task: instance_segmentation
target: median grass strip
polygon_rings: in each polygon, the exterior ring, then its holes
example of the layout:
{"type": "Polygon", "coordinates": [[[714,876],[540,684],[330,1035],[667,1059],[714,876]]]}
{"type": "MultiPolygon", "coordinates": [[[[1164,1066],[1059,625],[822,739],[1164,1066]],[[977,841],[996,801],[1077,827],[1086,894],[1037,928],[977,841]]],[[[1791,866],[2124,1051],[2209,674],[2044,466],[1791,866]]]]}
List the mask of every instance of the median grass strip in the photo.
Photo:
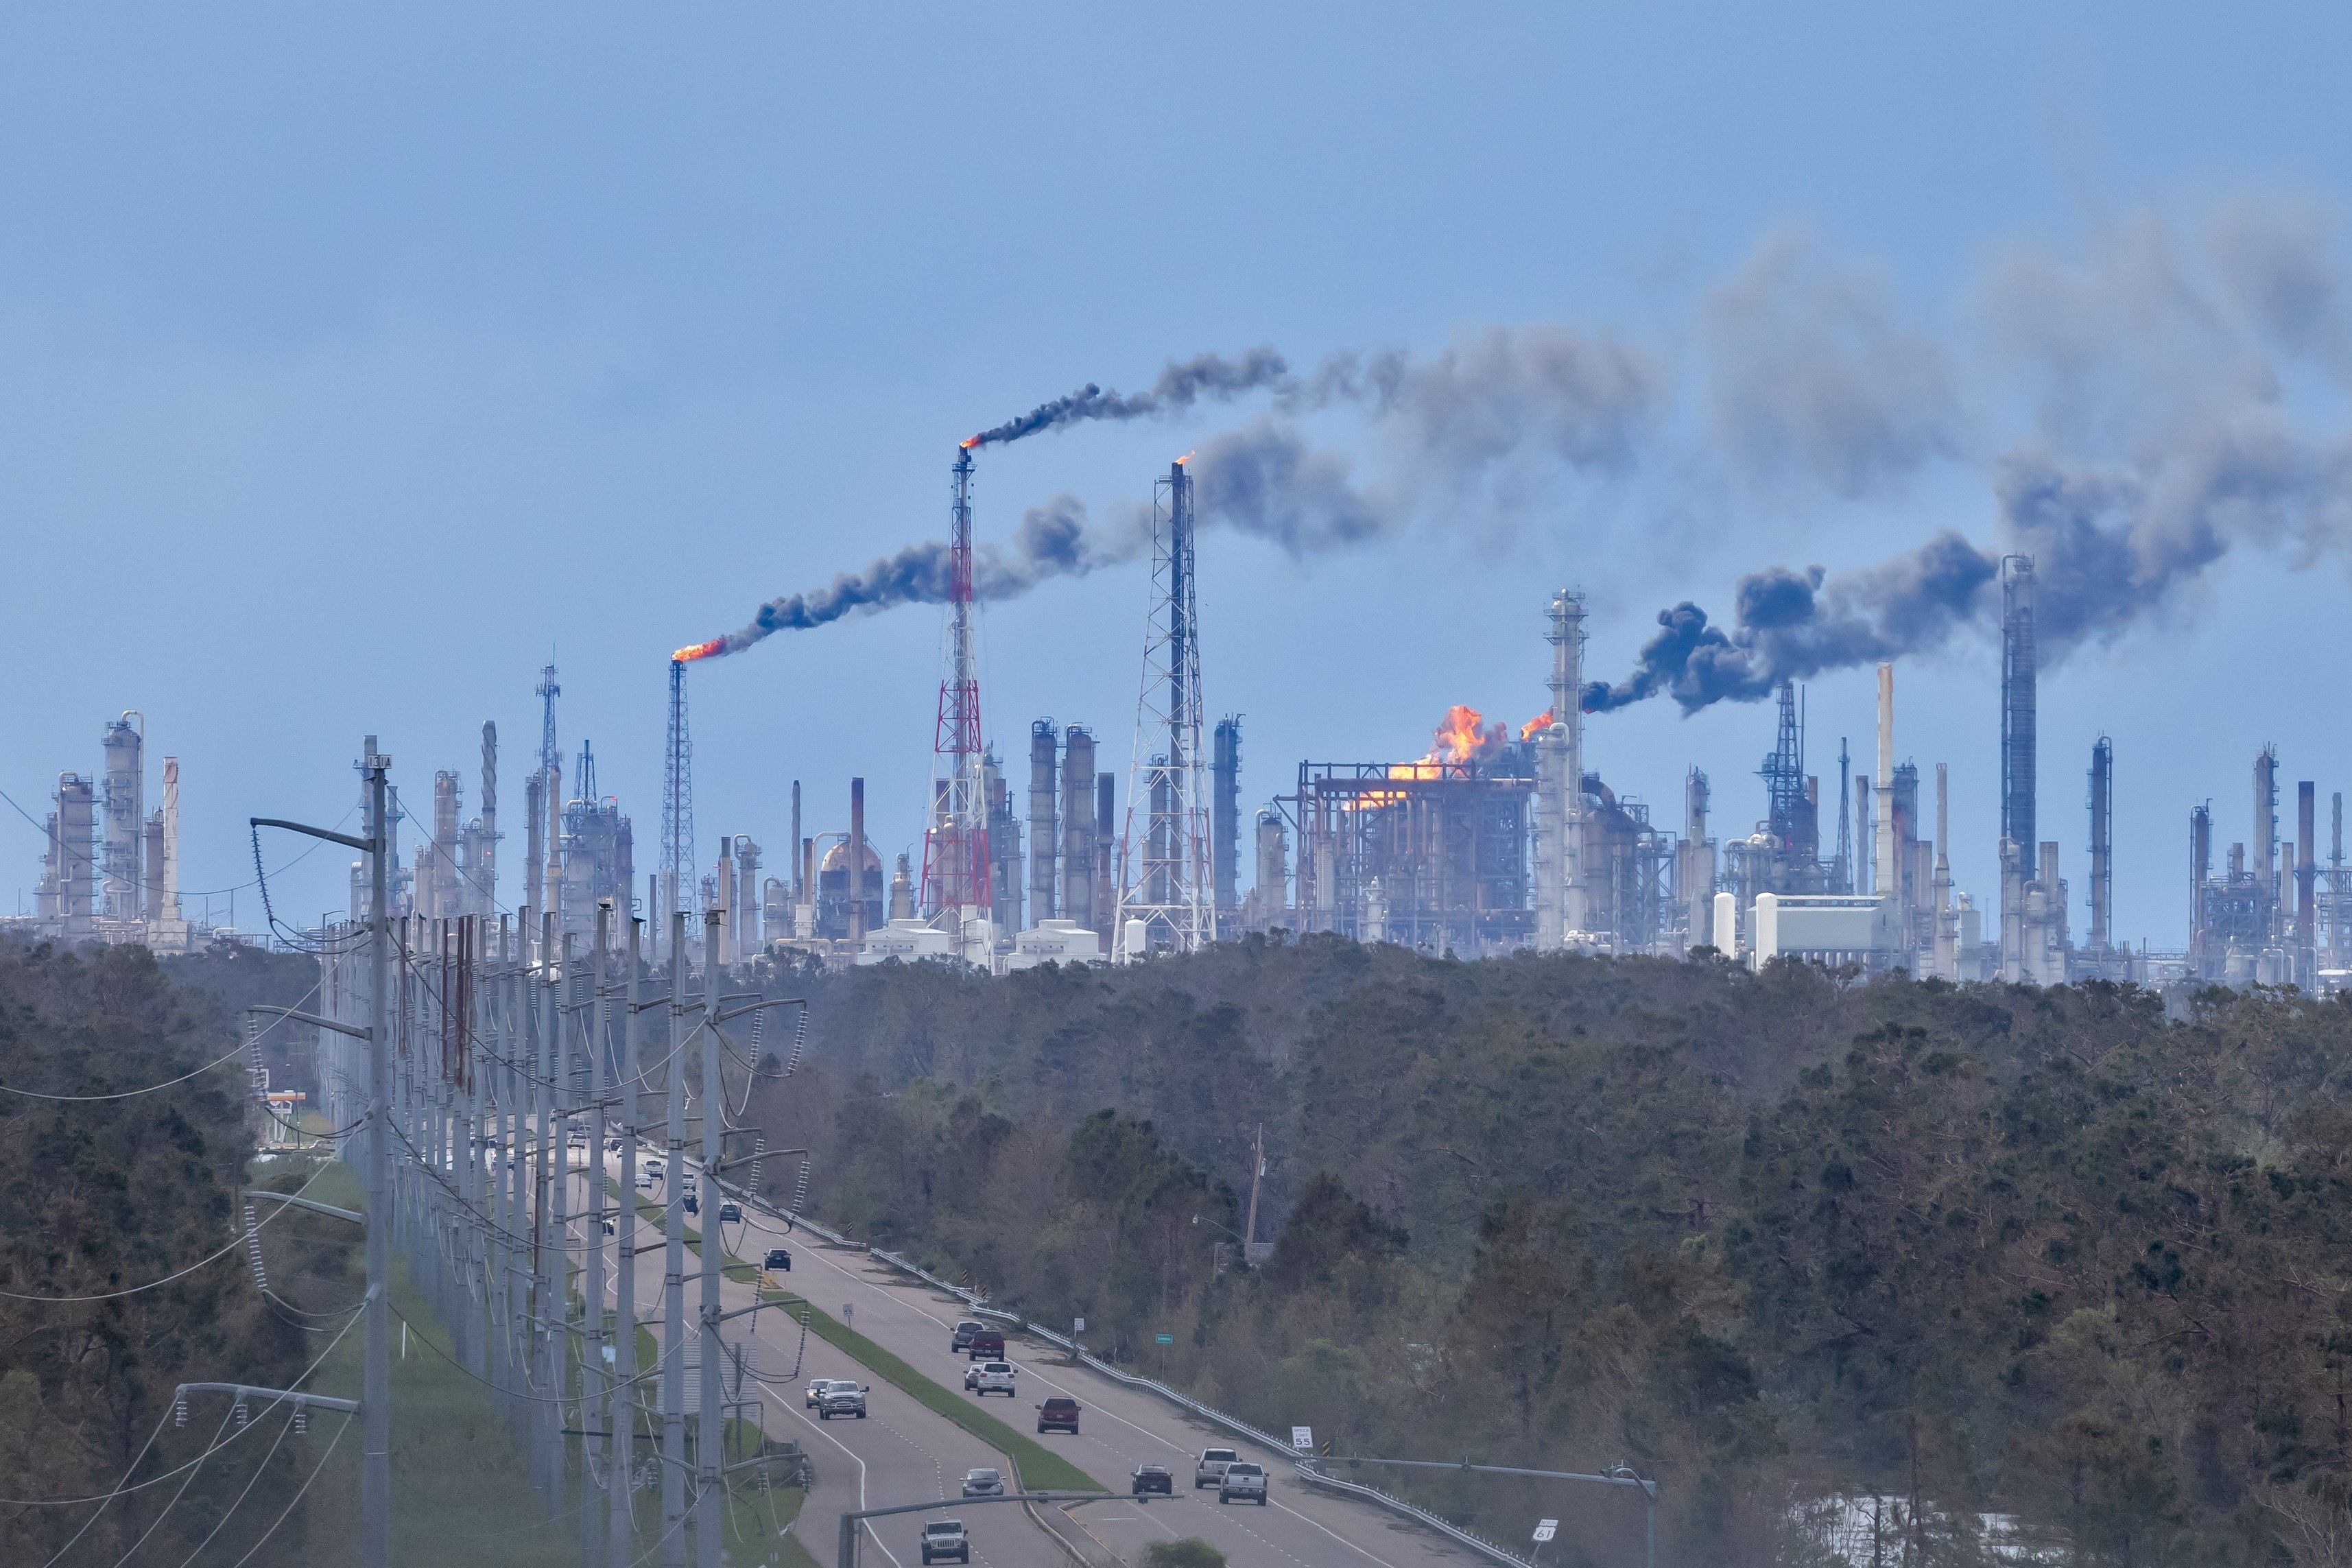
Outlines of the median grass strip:
{"type": "MultiPolygon", "coordinates": [[[[1009,1457],[1024,1488],[1104,1491],[1108,1489],[1058,1454],[920,1373],[912,1365],[793,1293],[761,1289],[761,1299],[796,1310],[808,1306],[811,1331],[907,1394],[1009,1457]]],[[[761,1272],[756,1266],[722,1250],[721,1276],[740,1282],[756,1282],[761,1272]]],[[[667,1223],[666,1208],[639,1197],[635,1202],[641,1217],[657,1225],[667,1223]]],[[[688,1244],[699,1251],[700,1232],[689,1226],[685,1233],[688,1244]]],[[[607,1185],[617,1194],[619,1185],[608,1179],[607,1185]]]]}
{"type": "MultiPolygon", "coordinates": [[[[1015,1466],[1018,1481],[1024,1489],[1108,1490],[1102,1484],[1058,1454],[920,1373],[909,1363],[827,1314],[809,1305],[811,1331],[909,1395],[1006,1455],[1015,1466]]],[[[803,1298],[787,1292],[767,1291],[764,1298],[797,1313],[806,1304],[803,1298]]]]}

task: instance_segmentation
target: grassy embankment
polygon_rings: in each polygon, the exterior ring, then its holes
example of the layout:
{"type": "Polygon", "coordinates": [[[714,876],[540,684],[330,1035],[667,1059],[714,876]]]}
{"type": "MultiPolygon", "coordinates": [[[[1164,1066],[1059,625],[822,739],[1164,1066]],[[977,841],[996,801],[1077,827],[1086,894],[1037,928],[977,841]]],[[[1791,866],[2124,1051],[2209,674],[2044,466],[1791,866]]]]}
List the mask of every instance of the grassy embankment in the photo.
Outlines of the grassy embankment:
{"type": "MultiPolygon", "coordinates": [[[[497,1411],[492,1391],[446,1358],[447,1336],[395,1257],[391,1300],[394,1312],[411,1325],[404,1356],[401,1321],[392,1325],[394,1559],[446,1568],[573,1568],[579,1558],[577,1469],[567,1485],[568,1500],[553,1509],[530,1485],[527,1449],[497,1411]]],[[[328,1455],[306,1499],[307,1528],[301,1560],[319,1568],[339,1568],[357,1561],[357,1430],[337,1433],[343,1416],[320,1415],[294,1460],[304,1474],[328,1455]]],[[[748,1489],[731,1497],[727,1521],[728,1549],[737,1562],[766,1562],[779,1568],[817,1568],[816,1560],[793,1537],[776,1533],[795,1518],[804,1498],[798,1489],[777,1488],[764,1497],[748,1489]]],[[[310,1384],[320,1393],[355,1398],[361,1384],[362,1342],[356,1327],[337,1346],[310,1384]]],[[[357,1181],[347,1169],[336,1165],[323,1173],[309,1195],[354,1208],[362,1201],[357,1181]]],[[[659,1536],[658,1506],[650,1491],[638,1496],[638,1552],[650,1552],[659,1536]]],[[[654,1344],[640,1330],[640,1364],[652,1365],[654,1344]]],[[[757,1434],[738,1423],[739,1436],[755,1441],[757,1434]]]]}

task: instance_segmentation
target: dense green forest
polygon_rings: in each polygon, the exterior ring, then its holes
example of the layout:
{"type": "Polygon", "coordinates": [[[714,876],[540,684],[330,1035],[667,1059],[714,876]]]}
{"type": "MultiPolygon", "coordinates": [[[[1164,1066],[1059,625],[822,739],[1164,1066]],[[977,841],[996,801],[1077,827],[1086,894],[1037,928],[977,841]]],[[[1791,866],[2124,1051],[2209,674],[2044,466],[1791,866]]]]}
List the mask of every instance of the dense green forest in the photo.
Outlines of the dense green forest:
{"type": "MultiPolygon", "coordinates": [[[[283,1415],[262,1415],[241,1440],[225,1399],[193,1402],[185,1427],[172,1422],[173,1386],[183,1379],[284,1385],[318,1351],[312,1308],[344,1305],[356,1296],[347,1242],[330,1223],[289,1222],[272,1246],[291,1251],[274,1279],[278,1302],[257,1292],[241,1244],[238,1191],[253,1152],[242,1052],[207,1071],[194,1070],[236,1050],[229,1005],[221,996],[173,982],[143,948],[98,948],[82,954],[0,942],[0,1562],[39,1563],[73,1542],[72,1562],[115,1562],[143,1540],[148,1561],[181,1561],[206,1539],[251,1482],[243,1508],[217,1538],[242,1552],[294,1496],[303,1443],[282,1444],[283,1415]],[[28,1501],[104,1495],[128,1475],[143,1485],[100,1507],[24,1507],[28,1501]],[[102,1099],[181,1077],[194,1076],[161,1092],[102,1099]],[[226,1440],[197,1470],[178,1470],[210,1445],[226,1440]]],[[[255,985],[282,984],[315,963],[253,954],[217,960],[194,976],[255,985]]]]}
{"type": "MultiPolygon", "coordinates": [[[[1186,960],[987,980],[931,964],[771,975],[769,992],[812,997],[812,1067],[755,1100],[771,1145],[816,1151],[810,1207],[1051,1321],[1083,1312],[1097,1347],[1157,1373],[1162,1331],[1171,1380],[1270,1427],[1310,1423],[1345,1453],[1591,1470],[1622,1462],[1660,1479],[1665,1561],[1733,1564],[1822,1561],[1818,1521],[1843,1498],[1883,1521],[1887,1561],[1977,1561],[1990,1530],[2086,1563],[2336,1563],[2352,1560],[2352,1006],[2276,991],[2181,998],[2175,1019],[2146,991],[1862,983],[1816,969],[1564,956],[1463,963],[1328,940],[1250,941],[1186,960]],[[1260,1268],[1220,1269],[1214,1246],[1241,1226],[1258,1126],[1269,1154],[1258,1233],[1279,1246],[1260,1268]]],[[[1570,1507],[1567,1561],[1634,1561],[1639,1507],[1451,1477],[1422,1494],[1508,1537],[1570,1507]]]]}

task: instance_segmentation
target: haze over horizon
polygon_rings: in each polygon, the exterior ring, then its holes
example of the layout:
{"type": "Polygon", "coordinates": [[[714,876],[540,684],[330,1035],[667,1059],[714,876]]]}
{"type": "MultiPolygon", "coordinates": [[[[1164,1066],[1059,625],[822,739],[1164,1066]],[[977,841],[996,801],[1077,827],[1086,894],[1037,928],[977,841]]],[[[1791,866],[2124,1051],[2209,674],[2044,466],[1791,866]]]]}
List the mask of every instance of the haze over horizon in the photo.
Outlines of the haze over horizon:
{"type": "MultiPolygon", "coordinates": [[[[1104,552],[1028,578],[985,613],[984,711],[1001,754],[1018,754],[1034,716],[1087,722],[1125,773],[1147,588],[1117,529],[1172,457],[1203,454],[1202,661],[1211,711],[1244,713],[1244,805],[1289,788],[1298,761],[1417,756],[1450,702],[1517,724],[1544,706],[1543,605],[1565,583],[1591,595],[1588,675],[1623,679],[1664,609],[1688,599],[1727,624],[1742,576],[1822,565],[1832,587],[1953,531],[1980,551],[2050,494],[2097,522],[2137,509],[2140,594],[2090,574],[2076,645],[2042,677],[2041,819],[2083,897],[2084,767],[2098,733],[2116,740],[2118,935],[2180,945],[2187,812],[2212,799],[2221,847],[2246,835],[2248,763],[2274,741],[2289,784],[2352,788],[2352,742],[2320,723],[2313,675],[2342,661],[2352,332],[2341,286],[2352,160],[2332,110],[2352,18],[2307,5],[2205,26],[2187,8],[1990,9],[1929,20],[1828,7],[1793,20],[1708,6],[1671,40],[1595,14],[1199,11],[1188,25],[1074,10],[971,27],[874,16],[438,7],[371,16],[69,11],[0,21],[0,471],[18,593],[0,785],[36,822],[0,810],[0,880],[29,905],[56,773],[97,771],[102,722],[131,707],[184,769],[184,888],[249,882],[248,815],[333,821],[353,803],[359,736],[381,735],[413,807],[443,766],[472,781],[478,726],[498,721],[509,810],[539,732],[532,686],[552,650],[567,756],[587,737],[654,865],[667,655],[943,531],[955,442],[1082,387],[1149,394],[1171,363],[1273,348],[1290,374],[982,447],[975,536],[1015,560],[1032,508],[1104,552]]],[[[886,858],[919,830],[938,675],[940,612],[916,605],[772,637],[691,673],[699,846],[746,831],[777,853],[794,777],[826,829],[857,773],[886,858]]],[[[1998,725],[1990,622],[1964,616],[1897,664],[1897,754],[1952,765],[1956,880],[1992,904],[1998,725]]],[[[1646,700],[1590,721],[1587,763],[1674,821],[1687,766],[1711,773],[1718,838],[1761,816],[1769,706],[1646,700]]],[[[1869,765],[1869,672],[1832,659],[1810,683],[1811,762],[1831,793],[1839,735],[1869,765]]],[[[317,855],[272,877],[281,917],[341,907],[340,864],[317,855]]]]}

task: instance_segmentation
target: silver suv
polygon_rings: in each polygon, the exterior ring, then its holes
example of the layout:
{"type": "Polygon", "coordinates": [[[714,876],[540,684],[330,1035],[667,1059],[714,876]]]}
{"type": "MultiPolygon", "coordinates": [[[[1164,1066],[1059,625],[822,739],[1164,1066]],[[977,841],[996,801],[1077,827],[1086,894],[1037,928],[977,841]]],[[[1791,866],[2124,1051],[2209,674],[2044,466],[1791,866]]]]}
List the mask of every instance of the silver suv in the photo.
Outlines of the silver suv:
{"type": "Polygon", "coordinates": [[[1227,1447],[1211,1447],[1203,1450],[1196,1464],[1194,1484],[1195,1489],[1220,1483],[1227,1468],[1240,1459],[1236,1450],[1227,1447]]]}
{"type": "Polygon", "coordinates": [[[1001,1473],[993,1468],[974,1468],[967,1471],[962,1479],[961,1495],[966,1499],[980,1497],[1000,1497],[1005,1495],[1005,1482],[1001,1473]]]}
{"type": "Polygon", "coordinates": [[[950,1558],[961,1563],[970,1563],[971,1545],[962,1523],[954,1520],[929,1521],[924,1526],[921,1541],[921,1560],[924,1564],[950,1558]]]}
{"type": "Polygon", "coordinates": [[[1223,1504],[1236,1500],[1254,1501],[1263,1507],[1267,1501],[1267,1478],[1262,1467],[1253,1462],[1236,1461],[1226,1466],[1219,1483],[1219,1503],[1223,1504]]]}
{"type": "Polygon", "coordinates": [[[835,1382],[828,1386],[820,1397],[818,1411],[821,1420],[828,1420],[838,1415],[853,1415],[860,1420],[866,1417],[866,1388],[851,1382],[835,1382]]]}

